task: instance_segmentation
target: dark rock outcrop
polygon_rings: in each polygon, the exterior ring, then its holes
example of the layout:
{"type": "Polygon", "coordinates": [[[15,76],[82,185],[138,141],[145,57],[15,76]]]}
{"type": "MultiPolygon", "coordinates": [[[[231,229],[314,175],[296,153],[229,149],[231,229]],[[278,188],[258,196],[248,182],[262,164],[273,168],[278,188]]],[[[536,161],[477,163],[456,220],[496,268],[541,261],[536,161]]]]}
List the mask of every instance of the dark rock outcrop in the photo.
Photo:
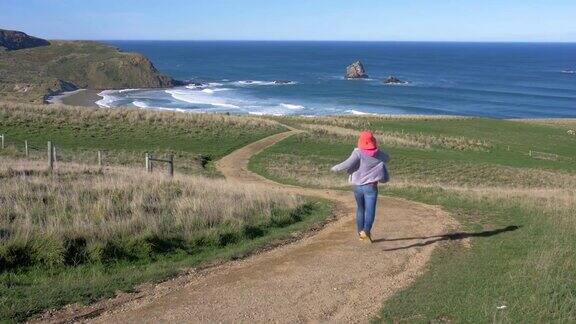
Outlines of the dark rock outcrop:
{"type": "Polygon", "coordinates": [[[286,80],[274,80],[273,83],[276,84],[292,84],[293,82],[294,81],[286,80]]]}
{"type": "Polygon", "coordinates": [[[47,40],[27,35],[28,34],[18,31],[0,29],[0,48],[4,48],[6,50],[17,50],[22,49],[42,46],[46,46],[50,44],[47,40]]]}
{"type": "Polygon", "coordinates": [[[61,80],[55,80],[55,85],[46,89],[46,93],[44,97],[44,101],[46,101],[49,97],[54,96],[60,94],[64,92],[74,91],[79,89],[76,85],[70,82],[65,81],[61,80]]]}
{"type": "Polygon", "coordinates": [[[389,76],[388,78],[383,81],[383,83],[388,84],[406,84],[409,82],[400,79],[394,76],[389,76]]]}
{"type": "Polygon", "coordinates": [[[363,65],[360,61],[356,61],[347,67],[345,77],[348,79],[363,79],[368,78],[368,76],[365,72],[363,65]]]}
{"type": "Polygon", "coordinates": [[[203,88],[207,86],[207,84],[200,82],[188,82],[187,85],[192,87],[195,88],[203,88]]]}

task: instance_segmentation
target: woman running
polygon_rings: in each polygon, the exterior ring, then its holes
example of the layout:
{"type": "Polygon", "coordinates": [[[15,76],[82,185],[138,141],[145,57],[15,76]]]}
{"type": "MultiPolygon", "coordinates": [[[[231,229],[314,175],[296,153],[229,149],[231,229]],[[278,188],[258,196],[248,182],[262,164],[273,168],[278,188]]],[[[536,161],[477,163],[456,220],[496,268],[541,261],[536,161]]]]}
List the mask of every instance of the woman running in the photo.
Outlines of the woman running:
{"type": "Polygon", "coordinates": [[[371,235],[371,230],[375,216],[378,193],[378,182],[383,183],[389,181],[389,176],[386,164],[390,159],[388,154],[383,151],[378,149],[376,140],[371,132],[364,131],[359,134],[358,144],[348,159],[341,163],[332,167],[330,171],[337,172],[346,170],[350,176],[349,180],[353,185],[353,190],[357,204],[356,221],[360,241],[372,242],[371,235]]]}

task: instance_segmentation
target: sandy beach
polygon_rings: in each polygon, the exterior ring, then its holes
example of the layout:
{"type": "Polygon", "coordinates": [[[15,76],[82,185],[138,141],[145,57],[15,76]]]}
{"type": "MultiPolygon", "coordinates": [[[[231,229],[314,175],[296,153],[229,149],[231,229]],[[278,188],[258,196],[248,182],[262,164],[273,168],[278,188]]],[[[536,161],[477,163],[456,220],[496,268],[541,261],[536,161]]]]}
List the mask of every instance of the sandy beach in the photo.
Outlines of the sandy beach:
{"type": "Polygon", "coordinates": [[[101,90],[82,89],[78,90],[64,93],[57,96],[52,97],[49,101],[51,103],[58,103],[68,105],[90,107],[99,107],[95,102],[101,99],[101,97],[97,95],[101,90]]]}

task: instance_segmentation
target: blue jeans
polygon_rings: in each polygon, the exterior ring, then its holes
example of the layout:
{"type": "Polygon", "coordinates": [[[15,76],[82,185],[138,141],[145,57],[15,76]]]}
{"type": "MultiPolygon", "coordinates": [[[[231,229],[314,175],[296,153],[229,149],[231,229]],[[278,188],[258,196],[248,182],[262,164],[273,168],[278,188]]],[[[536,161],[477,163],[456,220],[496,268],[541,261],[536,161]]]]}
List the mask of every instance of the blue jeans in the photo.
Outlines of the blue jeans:
{"type": "Polygon", "coordinates": [[[358,232],[363,231],[370,233],[375,217],[376,206],[378,194],[378,188],[377,184],[367,184],[360,186],[353,186],[354,193],[357,204],[357,209],[356,218],[357,228],[358,232]]]}

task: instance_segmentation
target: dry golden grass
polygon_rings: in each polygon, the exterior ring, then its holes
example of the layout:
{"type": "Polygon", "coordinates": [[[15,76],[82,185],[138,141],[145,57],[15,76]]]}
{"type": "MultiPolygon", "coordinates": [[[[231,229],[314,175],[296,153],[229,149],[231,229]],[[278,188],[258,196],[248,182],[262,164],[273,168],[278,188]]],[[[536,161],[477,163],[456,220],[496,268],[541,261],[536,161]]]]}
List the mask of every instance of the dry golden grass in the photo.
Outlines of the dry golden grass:
{"type": "MultiPolygon", "coordinates": [[[[493,147],[489,142],[482,140],[478,140],[462,137],[438,136],[416,133],[388,132],[376,131],[374,134],[380,144],[384,146],[393,147],[410,147],[422,149],[430,149],[435,147],[453,150],[468,151],[488,151],[493,147]]],[[[328,125],[302,124],[298,126],[307,130],[311,133],[324,138],[328,138],[335,137],[352,141],[356,140],[358,135],[358,131],[354,129],[328,125]]]]}
{"type": "Polygon", "coordinates": [[[545,119],[512,119],[512,121],[524,123],[535,124],[555,125],[558,126],[576,126],[576,118],[553,118],[547,119],[543,118],[545,119]]]}
{"type": "Polygon", "coordinates": [[[329,125],[350,128],[370,128],[371,124],[386,121],[411,121],[454,120],[469,119],[468,117],[458,116],[423,115],[380,115],[376,116],[365,115],[361,116],[333,116],[311,117],[290,117],[289,121],[294,122],[321,125],[329,125]]]}
{"type": "Polygon", "coordinates": [[[177,175],[172,179],[161,173],[148,174],[142,171],[126,168],[108,168],[103,172],[93,167],[69,163],[59,164],[53,175],[47,173],[45,163],[31,161],[0,159],[0,261],[3,267],[18,266],[24,264],[44,264],[53,265],[122,258],[140,258],[163,246],[174,244],[181,248],[213,244],[225,244],[248,228],[261,224],[290,223],[293,211],[304,203],[302,198],[253,185],[239,186],[220,179],[177,175]]]}
{"type": "Polygon", "coordinates": [[[274,121],[257,117],[228,115],[224,114],[209,114],[183,113],[172,111],[164,111],[132,108],[110,109],[83,107],[77,107],[57,104],[51,105],[26,104],[0,101],[0,117],[29,120],[40,118],[45,119],[50,119],[52,123],[67,122],[71,120],[86,122],[88,127],[91,120],[97,119],[102,120],[119,120],[129,122],[140,122],[145,121],[156,124],[172,125],[176,123],[185,123],[191,126],[196,125],[200,126],[207,125],[220,125],[228,127],[234,127],[239,125],[251,128],[270,127],[277,127],[278,123],[274,121]]]}

